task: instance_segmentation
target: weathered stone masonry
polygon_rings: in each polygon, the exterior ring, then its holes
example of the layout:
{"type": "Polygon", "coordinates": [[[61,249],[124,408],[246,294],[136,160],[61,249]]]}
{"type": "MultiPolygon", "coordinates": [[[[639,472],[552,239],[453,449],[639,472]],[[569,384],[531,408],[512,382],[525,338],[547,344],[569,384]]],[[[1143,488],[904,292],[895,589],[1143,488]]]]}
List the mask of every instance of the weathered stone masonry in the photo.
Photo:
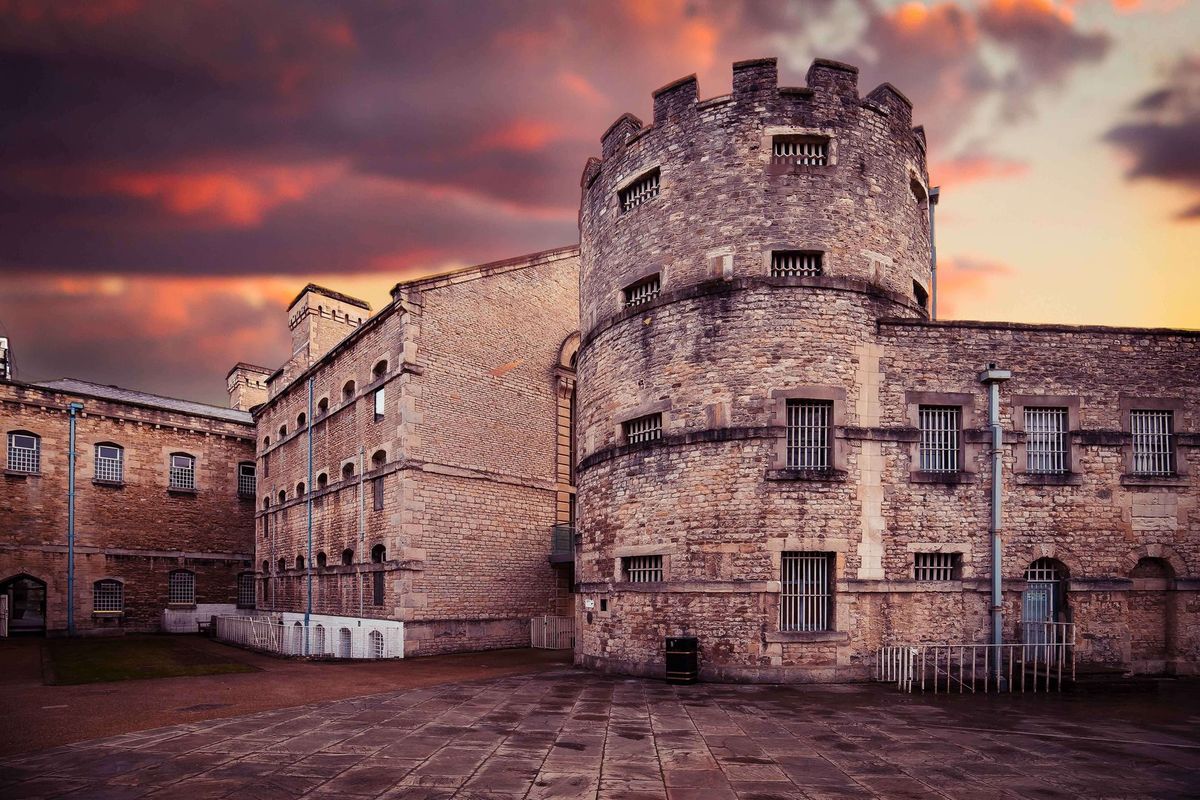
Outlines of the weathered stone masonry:
{"type": "Polygon", "coordinates": [[[989,569],[986,392],[976,375],[991,362],[1014,373],[1001,394],[1005,440],[1005,588],[1008,634],[1016,635],[1026,568],[1040,558],[1053,558],[1066,586],[1060,617],[1077,623],[1081,660],[1149,671],[1192,672],[1200,655],[1196,570],[1200,564],[1195,467],[1200,395],[1200,336],[1189,332],[930,322],[924,304],[931,286],[924,133],[912,127],[909,101],[886,83],[860,99],[853,67],[817,60],[802,88],[778,87],[773,60],[735,64],[732,95],[699,102],[694,77],[655,92],[653,124],[625,115],[602,138],[602,155],[584,168],[581,214],[581,343],[578,358],[579,587],[594,607],[578,611],[577,662],[600,669],[661,675],[665,636],[698,635],[706,677],[763,681],[862,679],[874,648],[890,641],[986,641],[989,569]],[[781,560],[784,553],[826,554],[832,571],[830,621],[825,630],[786,630],[781,624],[781,560]],[[797,398],[832,403],[831,465],[819,471],[786,469],[786,403],[797,398]],[[1069,408],[1070,471],[1057,475],[1026,474],[1024,407],[1069,408]],[[1137,477],[1129,464],[1131,410],[1172,409],[1176,468],[1171,476],[1137,477]],[[951,473],[930,473],[918,469],[918,410],[921,405],[959,409],[961,465],[951,473]],[[771,276],[771,251],[821,253],[821,275],[771,276]],[[772,155],[773,139],[825,143],[825,163],[799,166],[772,155]],[[952,581],[915,581],[914,558],[925,553],[951,554],[957,564],[952,581]],[[656,413],[663,429],[659,440],[628,444],[622,423],[656,413]],[[622,566],[645,555],[658,558],[661,581],[632,582],[622,566]],[[657,173],[658,196],[623,209],[622,190],[657,173]],[[628,288],[656,274],[661,292],[647,303],[624,307],[628,288]]]}

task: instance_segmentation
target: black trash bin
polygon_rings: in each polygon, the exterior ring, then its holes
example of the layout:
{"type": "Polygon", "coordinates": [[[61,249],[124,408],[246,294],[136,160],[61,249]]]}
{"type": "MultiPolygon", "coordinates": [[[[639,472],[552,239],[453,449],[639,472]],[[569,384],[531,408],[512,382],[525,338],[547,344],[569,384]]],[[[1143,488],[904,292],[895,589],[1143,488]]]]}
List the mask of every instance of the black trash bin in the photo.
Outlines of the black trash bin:
{"type": "Polygon", "coordinates": [[[666,681],[671,684],[692,684],[698,681],[698,639],[694,637],[666,637],[665,649],[666,681]]]}

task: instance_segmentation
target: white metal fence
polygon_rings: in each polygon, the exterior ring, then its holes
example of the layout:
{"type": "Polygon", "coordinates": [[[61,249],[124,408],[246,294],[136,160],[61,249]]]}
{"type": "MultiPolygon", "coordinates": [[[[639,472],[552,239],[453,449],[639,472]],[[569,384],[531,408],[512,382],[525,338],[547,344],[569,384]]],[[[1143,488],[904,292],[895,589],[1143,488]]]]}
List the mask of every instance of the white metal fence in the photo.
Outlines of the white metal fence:
{"type": "Polygon", "coordinates": [[[574,649],[575,628],[574,618],[569,616],[558,616],[545,615],[531,617],[531,646],[535,648],[550,649],[574,649]]]}
{"type": "Polygon", "coordinates": [[[318,620],[312,620],[306,630],[302,621],[282,619],[275,617],[223,616],[216,619],[216,638],[221,641],[277,655],[351,659],[387,659],[403,657],[403,624],[398,622],[378,621],[380,625],[369,625],[375,621],[350,618],[322,617],[318,620]]]}
{"type": "Polygon", "coordinates": [[[1061,691],[1064,683],[1075,679],[1075,632],[1073,623],[1046,622],[1042,631],[1030,638],[1041,639],[1041,643],[965,644],[903,644],[880,647],[877,654],[875,677],[877,681],[894,683],[902,692],[929,691],[934,693],[1019,692],[1038,692],[1061,691]]]}

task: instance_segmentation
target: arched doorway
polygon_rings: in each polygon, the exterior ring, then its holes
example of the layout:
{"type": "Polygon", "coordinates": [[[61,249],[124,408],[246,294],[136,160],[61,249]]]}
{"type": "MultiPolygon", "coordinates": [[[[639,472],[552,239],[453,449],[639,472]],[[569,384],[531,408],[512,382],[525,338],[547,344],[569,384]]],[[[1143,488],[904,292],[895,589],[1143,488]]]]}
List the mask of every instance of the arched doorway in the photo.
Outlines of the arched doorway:
{"type": "Polygon", "coordinates": [[[1023,642],[1033,644],[1042,644],[1055,641],[1053,627],[1044,623],[1069,622],[1066,590],[1068,574],[1064,565],[1055,559],[1043,557],[1030,564],[1025,573],[1026,587],[1022,595],[1021,620],[1023,642]]]}
{"type": "Polygon", "coordinates": [[[0,594],[8,598],[9,635],[28,634],[36,635],[44,634],[46,627],[46,605],[47,595],[45,582],[26,574],[19,574],[0,583],[0,594]]]}
{"type": "Polygon", "coordinates": [[[1130,652],[1131,666],[1134,672],[1146,674],[1163,674],[1168,672],[1170,656],[1171,599],[1170,590],[1173,586],[1174,572],[1169,563],[1162,558],[1142,557],[1130,572],[1132,587],[1128,594],[1128,616],[1130,635],[1130,652]]]}

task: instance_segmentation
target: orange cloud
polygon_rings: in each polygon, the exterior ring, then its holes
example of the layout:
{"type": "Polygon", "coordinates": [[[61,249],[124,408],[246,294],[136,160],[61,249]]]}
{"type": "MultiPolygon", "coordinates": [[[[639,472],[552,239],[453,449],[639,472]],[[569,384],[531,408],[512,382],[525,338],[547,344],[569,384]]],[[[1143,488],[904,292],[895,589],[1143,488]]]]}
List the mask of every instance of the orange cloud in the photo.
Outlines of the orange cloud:
{"type": "Polygon", "coordinates": [[[471,149],[477,152],[483,152],[495,150],[502,150],[516,152],[535,152],[542,149],[550,142],[561,137],[562,131],[558,125],[547,121],[531,119],[516,119],[504,126],[491,131],[476,139],[471,149]]]}
{"type": "Polygon", "coordinates": [[[939,318],[953,317],[959,300],[969,296],[987,292],[993,280],[1005,278],[1013,273],[1012,268],[1005,264],[967,256],[957,256],[939,260],[937,281],[939,318]]]}
{"type": "Polygon", "coordinates": [[[591,105],[599,106],[608,104],[608,99],[594,85],[581,75],[575,72],[564,71],[559,73],[558,80],[559,84],[572,94],[591,105]]]}
{"type": "Polygon", "coordinates": [[[1029,165],[1025,162],[986,155],[968,155],[933,164],[930,169],[930,184],[944,187],[961,185],[973,182],[1016,177],[1023,175],[1028,171],[1029,165]]]}

